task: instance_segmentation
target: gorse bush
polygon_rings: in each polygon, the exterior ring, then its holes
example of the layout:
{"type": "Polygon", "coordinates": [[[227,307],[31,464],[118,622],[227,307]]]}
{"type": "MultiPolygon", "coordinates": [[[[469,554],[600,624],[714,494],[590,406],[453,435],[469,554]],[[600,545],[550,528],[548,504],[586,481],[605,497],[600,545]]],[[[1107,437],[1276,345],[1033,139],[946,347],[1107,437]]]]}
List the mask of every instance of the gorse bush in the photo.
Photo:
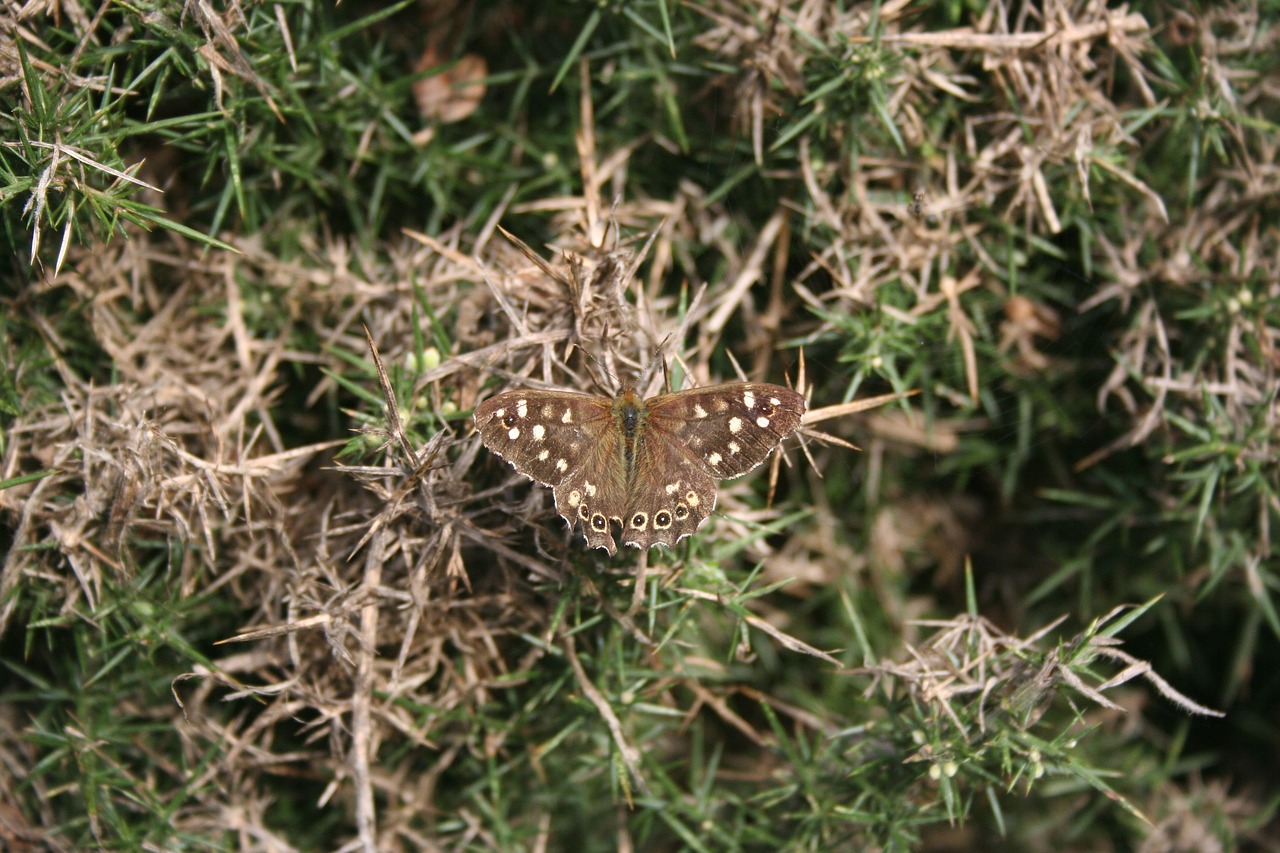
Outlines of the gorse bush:
{"type": "MultiPolygon", "coordinates": [[[[934,845],[1170,849],[1245,846],[1274,835],[1276,654],[1278,305],[1274,14],[1249,7],[899,7],[645,2],[4,7],[0,64],[0,188],[7,258],[0,398],[3,686],[0,840],[61,849],[907,849],[934,845]],[[741,380],[793,387],[808,401],[804,422],[753,475],[720,483],[708,522],[670,549],[592,550],[557,514],[551,490],[528,482],[481,445],[472,411],[514,388],[648,395],[741,380]]],[[[656,433],[645,421],[632,459],[651,459],[656,433]]],[[[628,471],[623,445],[591,470],[628,471]]]]}

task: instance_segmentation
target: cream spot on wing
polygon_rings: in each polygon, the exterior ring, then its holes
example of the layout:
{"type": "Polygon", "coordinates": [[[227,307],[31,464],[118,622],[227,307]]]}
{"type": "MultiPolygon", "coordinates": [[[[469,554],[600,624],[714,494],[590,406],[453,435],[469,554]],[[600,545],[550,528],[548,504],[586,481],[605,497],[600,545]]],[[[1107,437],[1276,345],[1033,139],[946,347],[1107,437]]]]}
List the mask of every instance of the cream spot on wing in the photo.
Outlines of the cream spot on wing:
{"type": "Polygon", "coordinates": [[[730,455],[736,455],[741,449],[740,445],[735,441],[730,441],[728,445],[730,455]]]}
{"type": "Polygon", "coordinates": [[[509,430],[508,435],[509,439],[513,441],[518,439],[521,433],[520,429],[517,427],[513,427],[509,430]]]}
{"type": "Polygon", "coordinates": [[[567,497],[568,505],[572,508],[576,508],[581,503],[582,495],[580,491],[576,489],[570,491],[567,497]]]}
{"type": "Polygon", "coordinates": [[[666,494],[670,495],[674,494],[678,489],[680,484],[678,482],[669,484],[665,487],[666,494]]]}
{"type": "Polygon", "coordinates": [[[694,410],[695,416],[700,419],[702,418],[706,418],[708,415],[707,411],[699,404],[695,403],[694,410]]]}
{"type": "Polygon", "coordinates": [[[544,439],[546,434],[546,428],[540,424],[533,425],[532,431],[533,437],[535,441],[540,441],[544,439]]]}
{"type": "Polygon", "coordinates": [[[742,419],[735,416],[729,420],[729,428],[731,433],[736,434],[742,430],[742,419]]]}
{"type": "Polygon", "coordinates": [[[596,485],[591,483],[588,481],[584,481],[583,487],[586,495],[588,498],[592,498],[596,495],[597,489],[596,485]]]}
{"type": "Polygon", "coordinates": [[[722,460],[721,455],[717,452],[713,452],[707,456],[707,460],[710,465],[715,466],[719,465],[722,460]]]}
{"type": "Polygon", "coordinates": [[[566,408],[561,418],[561,423],[568,424],[572,422],[572,409],[566,408]]]}
{"type": "Polygon", "coordinates": [[[749,409],[753,409],[755,406],[755,396],[753,391],[748,390],[743,393],[742,399],[745,406],[749,409]]]}
{"type": "Polygon", "coordinates": [[[505,408],[501,409],[497,409],[494,413],[494,418],[499,419],[503,418],[505,416],[506,412],[505,408]]]}
{"type": "Polygon", "coordinates": [[[776,397],[770,397],[769,400],[770,404],[774,406],[779,406],[781,401],[776,397]]]}
{"type": "Polygon", "coordinates": [[[713,407],[718,413],[722,413],[728,410],[729,406],[728,402],[723,399],[715,399],[713,403],[713,407]]]}
{"type": "Polygon", "coordinates": [[[761,416],[756,421],[757,425],[761,428],[766,428],[770,425],[770,421],[768,418],[761,416]]]}
{"type": "Polygon", "coordinates": [[[540,451],[537,457],[539,461],[545,461],[549,458],[550,452],[549,450],[544,448],[544,449],[540,451]]]}
{"type": "Polygon", "coordinates": [[[700,499],[698,495],[695,491],[691,490],[685,494],[685,502],[691,507],[696,507],[700,504],[700,499]]]}
{"type": "Polygon", "coordinates": [[[556,470],[562,473],[566,471],[568,466],[566,459],[560,458],[562,459],[558,459],[555,466],[556,470]]]}
{"type": "Polygon", "coordinates": [[[541,408],[540,412],[542,417],[545,419],[551,418],[553,413],[553,406],[549,403],[545,403],[541,408]]]}
{"type": "Polygon", "coordinates": [[[517,401],[516,413],[518,417],[523,419],[527,416],[528,410],[527,400],[522,399],[517,401]]]}

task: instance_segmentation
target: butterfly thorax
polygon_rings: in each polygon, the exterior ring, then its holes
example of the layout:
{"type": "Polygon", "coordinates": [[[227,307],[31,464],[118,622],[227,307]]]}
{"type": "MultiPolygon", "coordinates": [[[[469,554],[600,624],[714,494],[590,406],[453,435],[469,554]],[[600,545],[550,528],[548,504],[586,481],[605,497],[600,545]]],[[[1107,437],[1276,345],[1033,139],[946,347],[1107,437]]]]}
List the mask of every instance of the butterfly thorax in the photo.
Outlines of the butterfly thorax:
{"type": "Polygon", "coordinates": [[[622,437],[622,449],[628,472],[632,469],[639,445],[642,441],[647,415],[647,410],[642,399],[633,388],[626,387],[621,395],[614,399],[612,407],[613,417],[622,437]]]}

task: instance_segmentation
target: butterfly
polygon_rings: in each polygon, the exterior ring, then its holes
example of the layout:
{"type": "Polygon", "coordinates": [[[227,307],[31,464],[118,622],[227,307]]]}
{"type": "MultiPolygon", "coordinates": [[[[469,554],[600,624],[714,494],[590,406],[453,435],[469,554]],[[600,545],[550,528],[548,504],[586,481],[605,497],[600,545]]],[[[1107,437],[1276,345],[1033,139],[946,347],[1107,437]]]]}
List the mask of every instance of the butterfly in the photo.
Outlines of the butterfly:
{"type": "Polygon", "coordinates": [[[644,400],[629,386],[614,398],[567,391],[517,390],[500,394],[477,405],[473,418],[485,447],[512,465],[517,472],[553,489],[557,511],[571,527],[580,522],[588,546],[616,553],[615,531],[620,531],[621,543],[642,549],[658,545],[669,547],[694,532],[715,507],[718,480],[741,476],[758,466],[799,425],[807,406],[804,396],[792,390],[772,384],[741,382],[667,393],[644,400]]]}

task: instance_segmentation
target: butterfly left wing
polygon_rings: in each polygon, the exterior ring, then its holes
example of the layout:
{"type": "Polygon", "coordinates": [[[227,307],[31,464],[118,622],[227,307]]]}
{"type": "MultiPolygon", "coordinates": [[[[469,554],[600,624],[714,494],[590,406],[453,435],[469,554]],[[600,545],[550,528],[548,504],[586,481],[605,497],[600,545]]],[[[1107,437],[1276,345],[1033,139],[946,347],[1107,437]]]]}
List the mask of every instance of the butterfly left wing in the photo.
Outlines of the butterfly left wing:
{"type": "Polygon", "coordinates": [[[485,446],[512,465],[516,471],[552,488],[557,511],[571,527],[580,522],[588,547],[604,549],[611,555],[617,551],[611,524],[620,523],[627,497],[626,471],[612,402],[607,398],[572,392],[519,390],[503,393],[478,405],[473,418],[485,446]]]}
{"type": "Polygon", "coordinates": [[[476,407],[473,419],[485,446],[512,465],[516,471],[545,485],[556,486],[582,462],[584,455],[597,446],[612,424],[610,401],[604,398],[579,393],[552,391],[518,390],[503,393],[482,402],[476,407]]]}
{"type": "Polygon", "coordinates": [[[807,405],[803,395],[778,385],[747,382],[692,389],[654,397],[647,401],[649,432],[655,432],[683,449],[692,462],[717,480],[738,477],[757,467],[789,435],[798,428],[807,405]]]}

